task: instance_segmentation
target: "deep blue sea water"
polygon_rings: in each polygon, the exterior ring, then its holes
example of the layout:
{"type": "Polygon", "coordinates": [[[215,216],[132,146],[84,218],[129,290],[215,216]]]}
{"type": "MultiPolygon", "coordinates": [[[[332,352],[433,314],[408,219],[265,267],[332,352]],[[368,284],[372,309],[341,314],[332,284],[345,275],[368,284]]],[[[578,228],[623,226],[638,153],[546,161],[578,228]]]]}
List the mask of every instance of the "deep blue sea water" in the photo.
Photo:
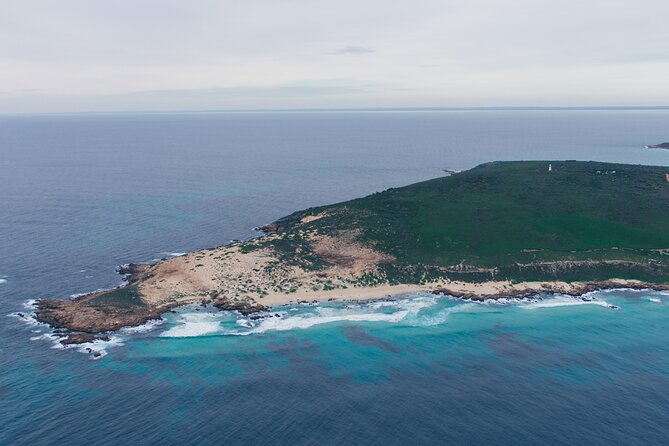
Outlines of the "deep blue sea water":
{"type": "Polygon", "coordinates": [[[77,349],[56,349],[47,329],[18,316],[29,299],[63,296],[115,286],[121,281],[113,269],[124,263],[145,261],[255,235],[252,228],[304,207],[334,202],[441,175],[444,168],[461,169],[492,160],[533,159],[574,159],[669,165],[669,152],[643,149],[643,145],[669,140],[669,111],[663,110],[570,111],[496,111],[83,115],[0,117],[0,444],[179,444],[557,444],[669,444],[669,294],[622,290],[594,293],[590,303],[562,296],[545,296],[539,301],[480,304],[421,294],[373,303],[278,307],[281,316],[244,327],[237,316],[189,306],[167,316],[164,322],[116,334],[110,342],[92,347],[107,354],[97,360],[77,349]]]}

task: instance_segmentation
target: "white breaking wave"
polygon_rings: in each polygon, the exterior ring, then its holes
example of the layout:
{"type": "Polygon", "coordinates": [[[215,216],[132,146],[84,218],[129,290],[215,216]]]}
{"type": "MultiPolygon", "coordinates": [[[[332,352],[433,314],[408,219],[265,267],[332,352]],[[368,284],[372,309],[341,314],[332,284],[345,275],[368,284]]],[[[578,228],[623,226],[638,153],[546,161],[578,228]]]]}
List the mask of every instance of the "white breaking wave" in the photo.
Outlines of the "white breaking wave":
{"type": "Polygon", "coordinates": [[[0,284],[4,284],[7,283],[7,279],[6,277],[0,276],[0,284]]]}
{"type": "Polygon", "coordinates": [[[159,254],[161,254],[172,257],[177,257],[184,256],[188,253],[184,252],[162,252],[159,254]]]}
{"type": "Polygon", "coordinates": [[[229,318],[229,314],[204,312],[190,313],[182,313],[176,321],[176,326],[172,327],[160,334],[161,337],[188,337],[207,336],[219,334],[224,335],[245,335],[263,333],[270,331],[282,331],[308,328],[317,325],[346,321],[363,322],[389,322],[394,323],[404,320],[410,321],[423,309],[436,304],[438,298],[429,294],[416,297],[394,300],[350,304],[345,307],[329,307],[313,306],[313,311],[302,313],[295,307],[275,314],[280,316],[268,317],[255,321],[244,318],[236,319],[235,324],[240,327],[240,331],[231,331],[222,327],[221,323],[224,318],[229,318]]]}
{"type": "Polygon", "coordinates": [[[397,308],[405,310],[411,313],[419,313],[422,309],[430,307],[436,304],[438,300],[437,296],[430,294],[418,294],[411,297],[395,300],[386,300],[371,302],[364,305],[363,306],[375,309],[386,308],[397,308]]]}
{"type": "Polygon", "coordinates": [[[251,321],[246,319],[240,319],[236,321],[237,326],[238,325],[247,328],[252,328],[256,325],[251,321]]]}
{"type": "Polygon", "coordinates": [[[79,293],[75,293],[70,295],[71,298],[76,299],[80,297],[95,293],[98,293],[103,291],[107,291],[109,289],[100,288],[93,291],[79,293]]]}
{"type": "Polygon", "coordinates": [[[64,348],[76,348],[77,351],[81,353],[89,354],[92,359],[97,360],[107,355],[109,348],[124,345],[123,340],[120,336],[110,336],[109,341],[97,340],[91,342],[68,346],[64,348]]]}
{"type": "Polygon", "coordinates": [[[474,303],[465,303],[443,309],[435,314],[421,317],[417,325],[426,326],[433,326],[440,325],[446,322],[452,313],[460,313],[475,312],[483,310],[484,311],[489,311],[482,304],[474,303]]]}
{"type": "Polygon", "coordinates": [[[52,348],[63,348],[62,343],[61,345],[59,341],[60,339],[61,338],[51,333],[43,333],[36,336],[29,337],[31,341],[45,340],[49,341],[53,341],[55,342],[52,348]]]}
{"type": "Polygon", "coordinates": [[[209,335],[221,332],[221,325],[220,325],[222,314],[218,314],[204,312],[200,313],[187,313],[181,314],[177,322],[180,324],[160,334],[161,337],[192,337],[209,335]]]}
{"type": "Polygon", "coordinates": [[[112,347],[124,345],[122,337],[114,335],[110,336],[108,341],[99,339],[94,341],[80,344],[64,345],[60,342],[63,338],[50,332],[45,333],[38,330],[32,332],[35,333],[41,333],[34,336],[30,337],[30,341],[47,341],[51,343],[51,348],[60,350],[71,349],[76,349],[78,352],[90,355],[90,358],[96,360],[102,358],[107,354],[107,350],[112,347]]]}
{"type": "MultiPolygon", "coordinates": [[[[34,313],[27,314],[20,312],[15,312],[7,315],[8,317],[12,317],[16,318],[25,323],[29,326],[41,326],[48,327],[48,326],[37,321],[34,317],[34,313]]],[[[36,331],[40,333],[42,331],[36,331]]]]}
{"type": "Polygon", "coordinates": [[[286,318],[268,318],[264,320],[256,327],[248,331],[242,332],[228,332],[225,334],[238,335],[245,335],[257,333],[264,333],[268,331],[282,331],[296,329],[303,329],[322,324],[344,321],[354,321],[377,322],[383,321],[390,322],[399,322],[408,314],[407,310],[394,313],[375,313],[323,316],[305,315],[286,318]]]}
{"type": "Polygon", "coordinates": [[[134,334],[150,332],[160,325],[164,324],[165,321],[161,319],[153,319],[155,320],[150,320],[143,324],[138,326],[129,327],[125,327],[119,330],[119,333],[126,334],[134,334]]]}
{"type": "Polygon", "coordinates": [[[371,302],[366,304],[352,304],[343,308],[335,307],[317,307],[314,312],[288,316],[280,317],[270,317],[262,320],[256,325],[246,320],[237,324],[251,329],[243,331],[226,331],[225,335],[247,335],[264,333],[270,331],[284,331],[296,329],[304,329],[319,325],[345,321],[360,322],[382,322],[397,323],[401,321],[411,321],[422,309],[430,307],[437,302],[437,298],[433,296],[421,296],[417,297],[395,300],[371,302]],[[379,312],[380,309],[393,309],[398,310],[393,312],[379,312]]]}
{"type": "Polygon", "coordinates": [[[521,308],[530,309],[549,308],[569,306],[590,305],[596,305],[608,308],[617,308],[616,306],[612,305],[605,301],[592,299],[584,300],[579,298],[564,296],[559,296],[557,297],[548,299],[527,304],[520,305],[521,308]]]}

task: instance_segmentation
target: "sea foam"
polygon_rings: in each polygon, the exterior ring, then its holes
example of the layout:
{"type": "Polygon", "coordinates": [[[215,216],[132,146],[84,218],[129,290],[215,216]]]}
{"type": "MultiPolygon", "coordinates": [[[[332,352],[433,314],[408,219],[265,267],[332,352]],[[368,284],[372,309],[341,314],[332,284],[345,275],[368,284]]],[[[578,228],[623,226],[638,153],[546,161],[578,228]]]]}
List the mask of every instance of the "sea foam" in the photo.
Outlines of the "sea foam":
{"type": "Polygon", "coordinates": [[[426,315],[419,318],[416,325],[425,326],[434,326],[446,323],[453,313],[471,313],[485,311],[491,311],[483,305],[478,303],[467,302],[467,303],[458,304],[454,306],[445,308],[431,315],[426,315]]]}
{"type": "Polygon", "coordinates": [[[162,254],[171,257],[177,257],[184,256],[188,253],[184,252],[162,252],[159,254],[162,254]]]}
{"type": "Polygon", "coordinates": [[[346,314],[325,316],[313,315],[303,315],[284,318],[268,318],[264,320],[257,326],[246,332],[228,332],[225,334],[242,335],[246,335],[256,333],[264,333],[268,331],[283,331],[295,329],[303,329],[312,327],[316,325],[345,321],[372,322],[378,322],[382,321],[391,322],[398,322],[408,314],[407,310],[394,313],[374,313],[346,314]]]}
{"type": "Polygon", "coordinates": [[[610,308],[619,308],[605,301],[592,298],[588,299],[566,296],[557,296],[552,298],[525,304],[518,305],[522,308],[529,309],[551,308],[568,306],[591,305],[595,305],[610,308]]]}
{"type": "Polygon", "coordinates": [[[122,336],[109,336],[109,340],[103,340],[99,339],[91,342],[68,346],[64,348],[74,348],[81,353],[89,354],[91,359],[97,360],[107,355],[109,347],[110,348],[124,345],[122,336]]]}
{"type": "Polygon", "coordinates": [[[218,314],[204,312],[200,313],[182,313],[177,321],[180,325],[175,326],[160,334],[161,337],[192,337],[209,335],[221,332],[221,325],[220,325],[222,314],[218,314]]]}
{"type": "Polygon", "coordinates": [[[315,307],[314,311],[291,315],[284,313],[279,317],[269,317],[262,320],[256,325],[244,320],[239,326],[250,329],[239,331],[226,331],[225,335],[247,335],[265,333],[271,331],[284,331],[296,329],[306,329],[318,325],[347,321],[354,322],[378,322],[397,323],[401,321],[411,322],[421,310],[432,306],[437,302],[437,298],[433,296],[418,296],[403,299],[350,304],[344,307],[315,307]]]}
{"type": "Polygon", "coordinates": [[[122,328],[119,332],[123,334],[135,334],[151,332],[158,327],[164,324],[165,321],[161,319],[154,319],[148,321],[143,324],[138,326],[126,327],[122,328]]]}

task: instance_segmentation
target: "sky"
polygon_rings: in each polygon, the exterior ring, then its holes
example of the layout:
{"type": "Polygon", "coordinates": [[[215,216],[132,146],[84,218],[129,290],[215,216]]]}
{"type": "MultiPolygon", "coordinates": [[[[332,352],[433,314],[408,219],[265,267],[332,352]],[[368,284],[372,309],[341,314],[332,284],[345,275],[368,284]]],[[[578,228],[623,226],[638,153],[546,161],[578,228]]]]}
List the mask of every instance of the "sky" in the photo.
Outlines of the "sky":
{"type": "Polygon", "coordinates": [[[669,0],[339,0],[335,1],[299,0],[0,0],[0,113],[338,108],[535,106],[642,106],[669,105],[669,0]]]}

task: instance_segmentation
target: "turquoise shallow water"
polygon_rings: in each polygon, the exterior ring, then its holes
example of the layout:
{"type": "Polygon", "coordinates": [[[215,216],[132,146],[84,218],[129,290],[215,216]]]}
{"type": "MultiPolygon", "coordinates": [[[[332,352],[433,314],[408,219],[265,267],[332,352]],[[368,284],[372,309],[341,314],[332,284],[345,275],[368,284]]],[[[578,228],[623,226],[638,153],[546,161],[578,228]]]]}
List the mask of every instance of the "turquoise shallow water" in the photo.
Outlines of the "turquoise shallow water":
{"type": "MultiPolygon", "coordinates": [[[[97,433],[113,427],[119,437],[131,435],[141,442],[145,438],[131,431],[141,417],[143,425],[169,434],[170,442],[215,440],[222,430],[239,441],[287,439],[292,442],[314,443],[311,428],[324,438],[367,443],[449,440],[513,444],[519,440],[564,445],[590,438],[594,443],[661,444],[668,437],[665,422],[669,386],[669,348],[666,328],[669,321],[669,293],[617,290],[588,294],[588,301],[565,296],[544,296],[532,301],[474,303],[428,294],[414,294],[373,302],[283,306],[263,320],[250,321],[240,315],[193,306],[181,308],[161,323],[120,334],[104,345],[107,355],[89,366],[95,375],[82,383],[76,378],[77,357],[72,357],[72,367],[50,371],[42,388],[58,399],[58,386],[80,383],[76,395],[67,395],[68,406],[88,405],[95,400],[106,407],[97,409],[105,421],[95,429],[97,433]],[[118,405],[126,407],[132,402],[132,411],[118,415],[118,405]],[[124,430],[116,416],[129,423],[124,430]],[[110,397],[112,389],[121,392],[110,397]]],[[[66,413],[52,414],[73,424],[78,415],[66,413]]],[[[39,339],[35,349],[53,345],[53,340],[39,339]]]]}
{"type": "Polygon", "coordinates": [[[28,299],[68,295],[118,285],[115,267],[253,236],[252,228],[300,208],[346,199],[440,175],[442,168],[464,168],[495,159],[586,159],[668,165],[669,152],[645,150],[642,145],[665,140],[669,111],[633,111],[250,114],[67,116],[0,119],[0,310],[0,444],[442,444],[668,444],[669,378],[669,297],[663,293],[620,290],[592,293],[593,303],[560,296],[544,296],[541,301],[481,304],[422,294],[371,303],[278,307],[276,317],[244,322],[239,316],[189,306],[166,316],[162,323],[120,333],[108,344],[91,347],[107,353],[97,361],[76,349],[54,348],[47,329],[26,322],[28,299]]]}

